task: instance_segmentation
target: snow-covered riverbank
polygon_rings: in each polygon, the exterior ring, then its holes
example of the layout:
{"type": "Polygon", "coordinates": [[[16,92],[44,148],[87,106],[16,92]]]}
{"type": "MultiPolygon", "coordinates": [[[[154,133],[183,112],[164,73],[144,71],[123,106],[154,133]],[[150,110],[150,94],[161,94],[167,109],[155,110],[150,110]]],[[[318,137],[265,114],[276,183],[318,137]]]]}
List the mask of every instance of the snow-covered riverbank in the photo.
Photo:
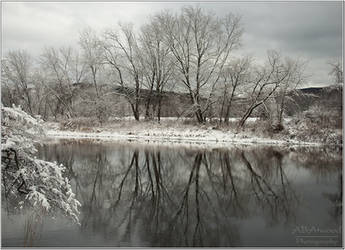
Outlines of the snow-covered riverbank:
{"type": "Polygon", "coordinates": [[[203,129],[191,130],[187,128],[182,130],[178,128],[165,128],[159,129],[155,128],[149,129],[149,128],[133,130],[129,131],[124,129],[115,131],[100,130],[84,132],[78,131],[64,131],[56,129],[57,128],[47,130],[46,134],[50,138],[73,139],[94,139],[108,141],[129,141],[146,142],[168,144],[168,143],[185,144],[201,144],[209,146],[220,146],[225,147],[235,145],[261,145],[294,146],[320,146],[323,144],[311,142],[306,142],[288,139],[286,140],[281,140],[251,136],[242,133],[236,134],[228,131],[224,131],[208,129],[203,129]]]}

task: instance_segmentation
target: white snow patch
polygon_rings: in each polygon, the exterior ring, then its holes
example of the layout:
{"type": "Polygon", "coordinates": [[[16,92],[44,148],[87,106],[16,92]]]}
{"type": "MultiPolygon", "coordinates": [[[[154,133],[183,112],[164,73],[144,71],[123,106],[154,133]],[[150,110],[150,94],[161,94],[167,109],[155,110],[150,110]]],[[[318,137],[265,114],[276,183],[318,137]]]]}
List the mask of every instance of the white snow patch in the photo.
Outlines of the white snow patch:
{"type": "Polygon", "coordinates": [[[125,133],[103,131],[99,133],[92,133],[68,131],[48,130],[45,134],[51,138],[74,139],[95,139],[109,141],[130,141],[147,142],[170,143],[206,144],[216,146],[230,146],[234,144],[243,145],[263,144],[266,145],[292,145],[315,146],[320,146],[321,144],[317,143],[297,141],[298,140],[285,140],[287,141],[255,137],[250,137],[244,134],[235,134],[230,132],[226,132],[211,130],[203,130],[203,129],[192,131],[187,129],[183,131],[164,129],[159,131],[155,130],[138,131],[125,134],[125,133]]]}

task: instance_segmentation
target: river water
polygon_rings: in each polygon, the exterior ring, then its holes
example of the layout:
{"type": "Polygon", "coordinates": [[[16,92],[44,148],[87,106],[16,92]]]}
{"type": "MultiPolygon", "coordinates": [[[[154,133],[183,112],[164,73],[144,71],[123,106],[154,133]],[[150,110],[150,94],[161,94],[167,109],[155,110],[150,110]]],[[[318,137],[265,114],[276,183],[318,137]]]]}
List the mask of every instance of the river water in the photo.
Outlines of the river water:
{"type": "Polygon", "coordinates": [[[174,147],[147,145],[138,145],[134,143],[104,143],[89,141],[62,140],[57,143],[39,146],[38,158],[58,162],[67,166],[72,185],[78,199],[81,203],[80,226],[74,224],[57,212],[53,218],[26,210],[14,214],[3,199],[2,204],[2,246],[32,246],[57,247],[148,246],[234,246],[257,247],[274,246],[278,247],[307,246],[342,246],[342,153],[333,149],[317,148],[284,148],[264,146],[203,149],[190,147],[174,147]],[[34,216],[39,216],[42,222],[37,225],[28,224],[34,216]],[[27,242],[28,235],[32,236],[31,241],[27,242]]]}

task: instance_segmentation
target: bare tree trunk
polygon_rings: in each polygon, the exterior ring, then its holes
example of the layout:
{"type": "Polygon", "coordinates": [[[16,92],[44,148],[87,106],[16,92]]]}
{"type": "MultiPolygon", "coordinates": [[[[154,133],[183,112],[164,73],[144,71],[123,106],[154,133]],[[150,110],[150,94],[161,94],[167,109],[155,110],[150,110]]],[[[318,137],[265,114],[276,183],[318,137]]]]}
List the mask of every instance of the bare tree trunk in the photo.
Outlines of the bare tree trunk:
{"type": "Polygon", "coordinates": [[[133,114],[133,115],[136,121],[139,121],[139,116],[138,107],[137,103],[133,104],[132,103],[130,104],[133,114]]]}
{"type": "Polygon", "coordinates": [[[227,107],[224,119],[225,122],[228,126],[229,122],[230,110],[231,106],[235,91],[236,88],[234,87],[232,91],[232,93],[229,101],[227,107]]]}
{"type": "Polygon", "coordinates": [[[283,93],[282,97],[281,97],[282,99],[280,105],[278,116],[278,125],[281,126],[282,124],[283,117],[283,113],[285,108],[285,99],[286,93],[283,93]]]}
{"type": "Polygon", "coordinates": [[[224,111],[225,103],[227,92],[228,91],[224,90],[224,95],[223,95],[221,107],[219,115],[219,122],[221,125],[223,116],[224,111]]]}
{"type": "Polygon", "coordinates": [[[161,113],[162,99],[162,93],[159,93],[158,100],[158,104],[157,115],[158,123],[160,123],[161,113]]]}
{"type": "Polygon", "coordinates": [[[199,123],[205,123],[206,121],[206,120],[200,108],[199,107],[195,113],[197,118],[197,119],[199,123]]]}
{"type": "Polygon", "coordinates": [[[250,116],[254,110],[256,108],[262,104],[264,103],[262,102],[260,102],[256,104],[251,106],[245,113],[241,119],[238,126],[239,128],[243,128],[246,121],[250,116]]]}
{"type": "Polygon", "coordinates": [[[151,96],[149,96],[146,102],[145,107],[145,120],[150,120],[151,118],[150,112],[151,96]]]}
{"type": "Polygon", "coordinates": [[[92,78],[94,86],[96,93],[97,99],[99,96],[99,91],[97,86],[97,82],[96,78],[97,70],[95,67],[91,66],[90,66],[92,74],[92,78]]]}
{"type": "Polygon", "coordinates": [[[33,115],[31,100],[30,95],[28,90],[26,88],[25,93],[25,94],[27,98],[27,102],[28,110],[31,115],[33,115]]]}
{"type": "Polygon", "coordinates": [[[135,115],[135,120],[139,121],[140,117],[139,106],[139,102],[138,98],[136,98],[135,109],[135,113],[134,117],[135,115]]]}
{"type": "Polygon", "coordinates": [[[153,88],[153,82],[150,87],[149,93],[146,101],[145,108],[145,119],[151,119],[150,110],[150,106],[152,98],[153,88]]]}

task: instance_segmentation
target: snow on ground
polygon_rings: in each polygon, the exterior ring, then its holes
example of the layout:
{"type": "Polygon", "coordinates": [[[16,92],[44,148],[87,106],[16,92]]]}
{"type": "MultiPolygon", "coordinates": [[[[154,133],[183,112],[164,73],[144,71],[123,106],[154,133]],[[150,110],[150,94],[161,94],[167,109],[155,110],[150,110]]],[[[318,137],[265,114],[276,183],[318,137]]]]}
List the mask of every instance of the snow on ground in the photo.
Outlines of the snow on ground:
{"type": "MultiPolygon", "coordinates": [[[[182,117],[161,117],[160,120],[164,122],[165,121],[186,121],[190,120],[190,121],[194,120],[194,118],[182,117]]],[[[109,119],[110,122],[117,121],[135,121],[134,117],[132,116],[116,117],[114,116],[110,118],[109,119]]],[[[249,123],[257,121],[260,118],[256,117],[249,117],[246,122],[249,123]]],[[[236,122],[240,119],[238,118],[229,118],[229,122],[236,122]]],[[[145,118],[144,116],[140,116],[140,121],[145,120],[145,118]]]]}
{"type": "Polygon", "coordinates": [[[279,140],[249,136],[243,133],[236,134],[231,132],[210,129],[196,129],[192,127],[179,128],[165,127],[159,128],[155,127],[149,128],[145,127],[144,129],[132,128],[128,130],[124,129],[120,129],[108,131],[99,129],[90,132],[70,131],[64,131],[58,130],[56,126],[50,126],[46,133],[49,138],[74,139],[95,139],[107,141],[131,141],[157,143],[167,144],[171,143],[180,144],[203,144],[209,146],[220,146],[224,147],[231,146],[235,144],[240,145],[257,145],[255,144],[285,146],[291,145],[310,146],[321,146],[317,143],[305,142],[294,140],[279,140]]]}

